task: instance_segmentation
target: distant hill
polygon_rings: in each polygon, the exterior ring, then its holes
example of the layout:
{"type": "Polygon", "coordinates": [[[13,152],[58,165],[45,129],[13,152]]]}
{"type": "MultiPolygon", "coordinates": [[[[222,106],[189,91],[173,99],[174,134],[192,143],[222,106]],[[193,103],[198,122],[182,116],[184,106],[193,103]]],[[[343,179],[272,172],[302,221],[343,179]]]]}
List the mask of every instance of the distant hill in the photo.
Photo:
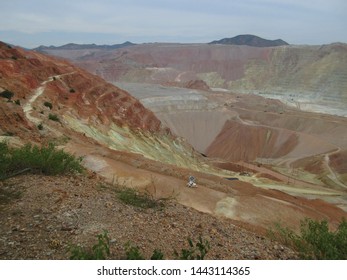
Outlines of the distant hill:
{"type": "Polygon", "coordinates": [[[60,46],[40,46],[34,49],[35,50],[40,52],[44,52],[47,50],[76,50],[91,49],[95,49],[112,50],[130,46],[135,45],[137,45],[133,43],[128,41],[125,42],[121,44],[107,45],[86,44],[79,44],[71,43],[60,46]]]}
{"type": "Polygon", "coordinates": [[[40,46],[32,50],[45,54],[47,54],[71,60],[75,60],[84,59],[88,58],[93,57],[98,53],[103,52],[116,51],[116,50],[137,45],[131,42],[127,41],[121,44],[107,45],[85,44],[79,44],[71,43],[60,46],[40,46]]]}
{"type": "Polygon", "coordinates": [[[223,39],[210,42],[209,44],[218,44],[239,45],[246,45],[256,47],[271,47],[276,46],[289,45],[288,43],[280,39],[274,40],[270,40],[264,39],[254,35],[238,35],[238,36],[231,38],[225,38],[223,39]]]}

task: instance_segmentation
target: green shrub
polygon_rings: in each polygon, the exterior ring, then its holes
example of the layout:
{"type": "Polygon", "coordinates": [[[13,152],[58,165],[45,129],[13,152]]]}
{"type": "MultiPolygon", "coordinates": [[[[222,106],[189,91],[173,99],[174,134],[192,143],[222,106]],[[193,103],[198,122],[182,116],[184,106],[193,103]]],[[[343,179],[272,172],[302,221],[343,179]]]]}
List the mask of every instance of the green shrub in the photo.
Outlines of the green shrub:
{"type": "Polygon", "coordinates": [[[48,107],[50,109],[54,108],[53,107],[52,103],[47,101],[45,103],[44,101],[44,106],[48,107]]]}
{"type": "Polygon", "coordinates": [[[0,95],[1,97],[6,98],[9,100],[11,100],[11,99],[14,95],[14,93],[8,90],[6,90],[0,93],[0,95]]]}
{"type": "Polygon", "coordinates": [[[72,87],[70,90],[70,93],[75,93],[75,91],[72,87]]]}
{"type": "Polygon", "coordinates": [[[347,223],[345,219],[341,221],[336,231],[330,231],[327,220],[317,221],[307,218],[301,222],[300,230],[300,234],[296,234],[293,230],[277,225],[276,226],[275,230],[270,230],[269,233],[271,237],[294,249],[299,252],[300,257],[304,259],[338,260],[347,259],[347,223]]]}
{"type": "MultiPolygon", "coordinates": [[[[90,248],[85,248],[79,245],[70,245],[69,248],[70,254],[71,254],[69,258],[72,260],[101,260],[105,259],[110,256],[110,240],[108,236],[108,232],[104,230],[103,234],[98,234],[98,241],[95,245],[90,248]]],[[[183,249],[180,256],[175,250],[176,258],[183,260],[203,260],[207,253],[210,248],[208,241],[204,241],[200,236],[198,241],[195,246],[190,238],[188,240],[190,248],[188,249],[183,249]]],[[[124,244],[125,254],[125,260],[145,260],[145,258],[139,247],[130,241],[124,244]]],[[[161,250],[155,249],[152,254],[149,260],[164,260],[164,255],[161,250]]]]}
{"type": "Polygon", "coordinates": [[[17,99],[16,101],[15,99],[15,104],[20,106],[21,104],[19,99],[17,99]]]}
{"type": "Polygon", "coordinates": [[[164,259],[164,255],[160,250],[156,249],[155,249],[151,257],[151,260],[162,260],[164,259]]]}
{"type": "Polygon", "coordinates": [[[141,252],[140,251],[138,246],[134,245],[130,242],[128,242],[125,244],[126,258],[128,260],[144,260],[144,258],[141,252]]]}
{"type": "Polygon", "coordinates": [[[49,117],[48,118],[53,121],[59,122],[60,120],[58,116],[54,114],[49,114],[49,117]]]}
{"type": "Polygon", "coordinates": [[[29,167],[31,173],[37,174],[54,175],[72,172],[82,172],[83,168],[80,163],[81,159],[67,153],[62,150],[59,150],[51,143],[45,146],[39,147],[28,144],[20,148],[11,148],[5,143],[0,143],[0,178],[10,176],[24,169],[28,169],[29,167]]]}
{"type": "Polygon", "coordinates": [[[117,190],[117,195],[120,200],[124,203],[130,205],[141,208],[152,208],[165,206],[161,200],[157,200],[152,197],[149,193],[140,193],[134,189],[122,187],[117,190]]]}
{"type": "MultiPolygon", "coordinates": [[[[135,245],[130,242],[125,243],[126,260],[145,260],[145,259],[138,246],[135,245]]],[[[163,260],[164,258],[164,254],[159,249],[155,249],[150,259],[153,260],[163,260]]]]}
{"type": "Polygon", "coordinates": [[[70,259],[73,260],[103,260],[107,258],[110,254],[110,251],[109,246],[110,242],[107,231],[102,232],[104,233],[98,235],[98,241],[92,248],[88,249],[86,249],[78,245],[76,245],[70,246],[70,252],[71,254],[70,259]]]}
{"type": "Polygon", "coordinates": [[[39,130],[43,130],[43,126],[41,122],[37,127],[39,130]]]}
{"type": "Polygon", "coordinates": [[[189,249],[182,249],[180,255],[175,249],[174,254],[178,260],[203,260],[208,252],[210,248],[209,242],[207,240],[203,240],[201,236],[199,236],[199,238],[198,242],[194,245],[192,239],[188,238],[189,249]]]}

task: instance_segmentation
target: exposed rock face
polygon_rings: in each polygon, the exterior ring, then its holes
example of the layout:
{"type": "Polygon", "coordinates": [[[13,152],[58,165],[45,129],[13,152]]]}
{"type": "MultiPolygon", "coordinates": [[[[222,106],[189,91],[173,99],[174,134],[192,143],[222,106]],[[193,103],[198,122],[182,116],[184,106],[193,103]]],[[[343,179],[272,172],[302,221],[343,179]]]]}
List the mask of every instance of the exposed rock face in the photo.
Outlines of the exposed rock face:
{"type": "Polygon", "coordinates": [[[107,123],[105,116],[115,122],[120,126],[125,125],[133,129],[138,128],[155,132],[160,131],[160,122],[150,111],[146,109],[134,98],[126,92],[107,83],[101,79],[73,66],[66,62],[61,61],[33,52],[27,52],[23,50],[10,48],[5,44],[1,44],[0,61],[1,88],[7,89],[14,93],[13,99],[18,99],[25,103],[34,90],[42,83],[50,77],[57,76],[46,87],[48,97],[50,97],[53,104],[53,110],[60,105],[65,105],[74,111],[81,117],[89,117],[92,115],[107,123]]]}
{"type": "Polygon", "coordinates": [[[209,44],[217,44],[238,45],[246,45],[256,47],[270,47],[277,46],[288,45],[288,43],[280,39],[274,40],[268,40],[252,35],[239,35],[232,38],[226,38],[219,40],[214,41],[209,44]]]}
{"type": "Polygon", "coordinates": [[[0,112],[4,113],[0,117],[5,122],[1,127],[4,133],[9,132],[13,135],[23,136],[26,131],[26,139],[38,141],[40,133],[37,126],[41,123],[46,129],[52,125],[54,129],[45,130],[41,133],[54,134],[49,137],[66,135],[77,132],[113,149],[138,153],[150,159],[157,160],[181,166],[189,166],[196,169],[205,168],[205,164],[199,161],[199,157],[189,145],[182,140],[172,135],[169,129],[164,127],[154,114],[143,106],[138,100],[122,90],[98,77],[91,74],[68,63],[34,52],[29,52],[19,49],[11,48],[5,44],[1,44],[0,58],[0,87],[12,91],[14,95],[13,100],[19,100],[23,106],[16,106],[2,97],[0,112]],[[60,125],[54,123],[47,117],[51,114],[59,115],[60,125]],[[51,110],[45,105],[45,101],[52,105],[51,110]],[[28,114],[34,121],[28,121],[28,114]],[[38,92],[37,96],[33,97],[38,92]]]}

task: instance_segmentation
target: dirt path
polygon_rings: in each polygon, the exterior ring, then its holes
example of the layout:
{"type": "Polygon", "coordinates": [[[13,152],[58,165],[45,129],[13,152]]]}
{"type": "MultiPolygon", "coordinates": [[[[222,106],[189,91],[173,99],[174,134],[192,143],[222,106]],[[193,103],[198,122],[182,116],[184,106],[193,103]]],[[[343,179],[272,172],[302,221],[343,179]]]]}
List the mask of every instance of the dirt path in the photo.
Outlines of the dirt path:
{"type": "Polygon", "coordinates": [[[330,163],[330,156],[332,156],[332,155],[340,152],[341,150],[341,148],[337,148],[336,150],[325,154],[323,163],[326,168],[330,174],[330,176],[328,175],[329,178],[335,183],[342,187],[347,189],[347,185],[340,181],[339,177],[338,176],[331,167],[329,163],[330,163]]]}
{"type": "Polygon", "coordinates": [[[239,162],[238,164],[255,172],[268,175],[281,181],[277,183],[275,182],[272,184],[267,183],[265,188],[263,183],[255,181],[253,177],[250,177],[248,181],[257,186],[268,189],[277,189],[289,193],[301,196],[309,195],[320,196],[322,195],[332,197],[338,196],[342,194],[341,191],[325,188],[324,186],[308,182],[289,175],[285,175],[276,171],[267,168],[263,166],[258,166],[254,164],[242,162],[239,162]]]}
{"type": "Polygon", "coordinates": [[[34,117],[31,114],[33,110],[33,104],[36,100],[37,98],[43,94],[47,83],[51,82],[63,76],[72,74],[75,72],[69,72],[71,73],[67,73],[59,75],[49,77],[46,81],[42,82],[40,86],[35,90],[32,96],[31,96],[26,104],[24,104],[23,109],[25,115],[27,119],[36,125],[38,125],[41,123],[41,119],[34,117]]]}

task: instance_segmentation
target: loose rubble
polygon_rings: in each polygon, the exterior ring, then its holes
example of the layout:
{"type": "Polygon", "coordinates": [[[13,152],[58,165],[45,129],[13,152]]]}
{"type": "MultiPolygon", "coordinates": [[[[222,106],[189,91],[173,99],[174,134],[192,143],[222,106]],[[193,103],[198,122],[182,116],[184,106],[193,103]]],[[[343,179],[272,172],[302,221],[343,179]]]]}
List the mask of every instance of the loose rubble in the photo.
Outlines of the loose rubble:
{"type": "Polygon", "coordinates": [[[188,247],[187,237],[197,242],[200,235],[204,239],[209,241],[211,248],[206,257],[212,259],[296,259],[298,255],[290,249],[268,239],[264,236],[253,233],[237,226],[229,219],[217,217],[202,213],[177,203],[172,199],[166,202],[165,206],[160,208],[144,209],[126,205],[117,198],[114,187],[106,184],[101,179],[83,175],[51,177],[35,175],[23,175],[0,182],[0,188],[8,192],[18,194],[8,202],[0,204],[1,209],[0,216],[0,259],[68,259],[70,255],[69,249],[71,245],[80,245],[86,248],[92,247],[97,241],[97,235],[107,229],[110,240],[110,259],[121,259],[125,257],[124,244],[129,241],[138,246],[146,258],[150,258],[154,249],[160,249],[167,259],[174,259],[174,250],[180,250],[188,247]]]}

